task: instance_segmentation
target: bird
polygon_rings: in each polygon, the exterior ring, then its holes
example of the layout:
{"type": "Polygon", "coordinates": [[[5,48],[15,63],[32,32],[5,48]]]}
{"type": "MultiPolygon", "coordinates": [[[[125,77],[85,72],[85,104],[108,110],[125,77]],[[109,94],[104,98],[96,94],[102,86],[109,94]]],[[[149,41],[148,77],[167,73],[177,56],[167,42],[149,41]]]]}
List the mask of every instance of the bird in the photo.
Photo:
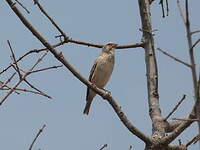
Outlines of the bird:
{"type": "MultiPolygon", "coordinates": [[[[113,71],[115,60],[115,50],[118,44],[110,42],[103,46],[101,54],[99,55],[95,61],[91,70],[90,73],[89,77],[89,81],[94,84],[99,88],[103,88],[107,83],[110,78],[111,75],[113,71]]],[[[86,100],[86,104],[83,113],[88,115],[89,113],[90,107],[94,97],[95,97],[96,94],[95,91],[94,91],[88,87],[87,86],[86,100]]]]}

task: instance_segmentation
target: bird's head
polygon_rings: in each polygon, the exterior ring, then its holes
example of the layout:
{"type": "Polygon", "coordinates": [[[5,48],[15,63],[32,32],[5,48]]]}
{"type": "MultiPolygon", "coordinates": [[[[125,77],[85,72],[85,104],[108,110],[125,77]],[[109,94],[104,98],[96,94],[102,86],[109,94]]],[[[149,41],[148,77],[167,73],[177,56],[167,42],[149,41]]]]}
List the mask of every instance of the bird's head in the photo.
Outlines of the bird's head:
{"type": "Polygon", "coordinates": [[[109,53],[115,52],[114,51],[118,44],[110,42],[108,43],[107,44],[103,46],[102,51],[102,52],[109,53]]]}

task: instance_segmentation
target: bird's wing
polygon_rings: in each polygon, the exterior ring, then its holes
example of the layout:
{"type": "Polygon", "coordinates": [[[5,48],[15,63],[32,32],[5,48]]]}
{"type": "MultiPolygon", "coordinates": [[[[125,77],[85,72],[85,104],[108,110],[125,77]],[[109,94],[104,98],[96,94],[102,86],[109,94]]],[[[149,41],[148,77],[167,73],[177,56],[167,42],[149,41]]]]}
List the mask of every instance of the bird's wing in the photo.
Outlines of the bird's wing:
{"type": "MultiPolygon", "coordinates": [[[[95,70],[97,66],[97,60],[96,60],[90,72],[89,79],[89,81],[91,81],[95,70]]],[[[89,92],[90,88],[88,86],[87,88],[86,101],[88,100],[89,92]]]]}

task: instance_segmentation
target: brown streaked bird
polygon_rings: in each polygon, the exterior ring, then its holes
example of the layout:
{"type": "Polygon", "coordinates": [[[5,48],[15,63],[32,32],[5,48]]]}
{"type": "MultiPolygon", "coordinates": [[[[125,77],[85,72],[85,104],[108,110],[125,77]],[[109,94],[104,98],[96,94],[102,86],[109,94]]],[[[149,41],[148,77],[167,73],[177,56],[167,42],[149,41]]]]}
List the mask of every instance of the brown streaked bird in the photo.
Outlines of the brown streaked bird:
{"type": "MultiPolygon", "coordinates": [[[[115,49],[117,46],[117,44],[113,43],[109,43],[102,47],[102,52],[99,57],[95,60],[94,64],[90,72],[89,81],[95,84],[98,88],[102,88],[105,86],[109,79],[112,73],[115,61],[115,49]]],[[[86,107],[85,105],[84,111],[83,113],[88,115],[89,113],[90,108],[92,101],[96,94],[92,89],[88,88],[87,87],[86,103],[86,107]]]]}

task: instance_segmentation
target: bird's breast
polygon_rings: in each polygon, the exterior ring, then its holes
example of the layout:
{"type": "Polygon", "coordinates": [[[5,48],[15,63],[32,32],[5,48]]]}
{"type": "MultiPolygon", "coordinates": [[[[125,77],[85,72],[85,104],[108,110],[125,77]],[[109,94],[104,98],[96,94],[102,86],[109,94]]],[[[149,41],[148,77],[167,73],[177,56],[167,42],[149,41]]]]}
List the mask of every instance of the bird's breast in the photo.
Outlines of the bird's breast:
{"type": "Polygon", "coordinates": [[[112,73],[114,65],[114,56],[108,56],[110,55],[106,56],[102,57],[102,58],[98,63],[96,70],[97,74],[96,72],[95,75],[94,74],[92,81],[93,79],[93,83],[95,83],[99,88],[103,88],[105,86],[109,79],[112,73]]]}

